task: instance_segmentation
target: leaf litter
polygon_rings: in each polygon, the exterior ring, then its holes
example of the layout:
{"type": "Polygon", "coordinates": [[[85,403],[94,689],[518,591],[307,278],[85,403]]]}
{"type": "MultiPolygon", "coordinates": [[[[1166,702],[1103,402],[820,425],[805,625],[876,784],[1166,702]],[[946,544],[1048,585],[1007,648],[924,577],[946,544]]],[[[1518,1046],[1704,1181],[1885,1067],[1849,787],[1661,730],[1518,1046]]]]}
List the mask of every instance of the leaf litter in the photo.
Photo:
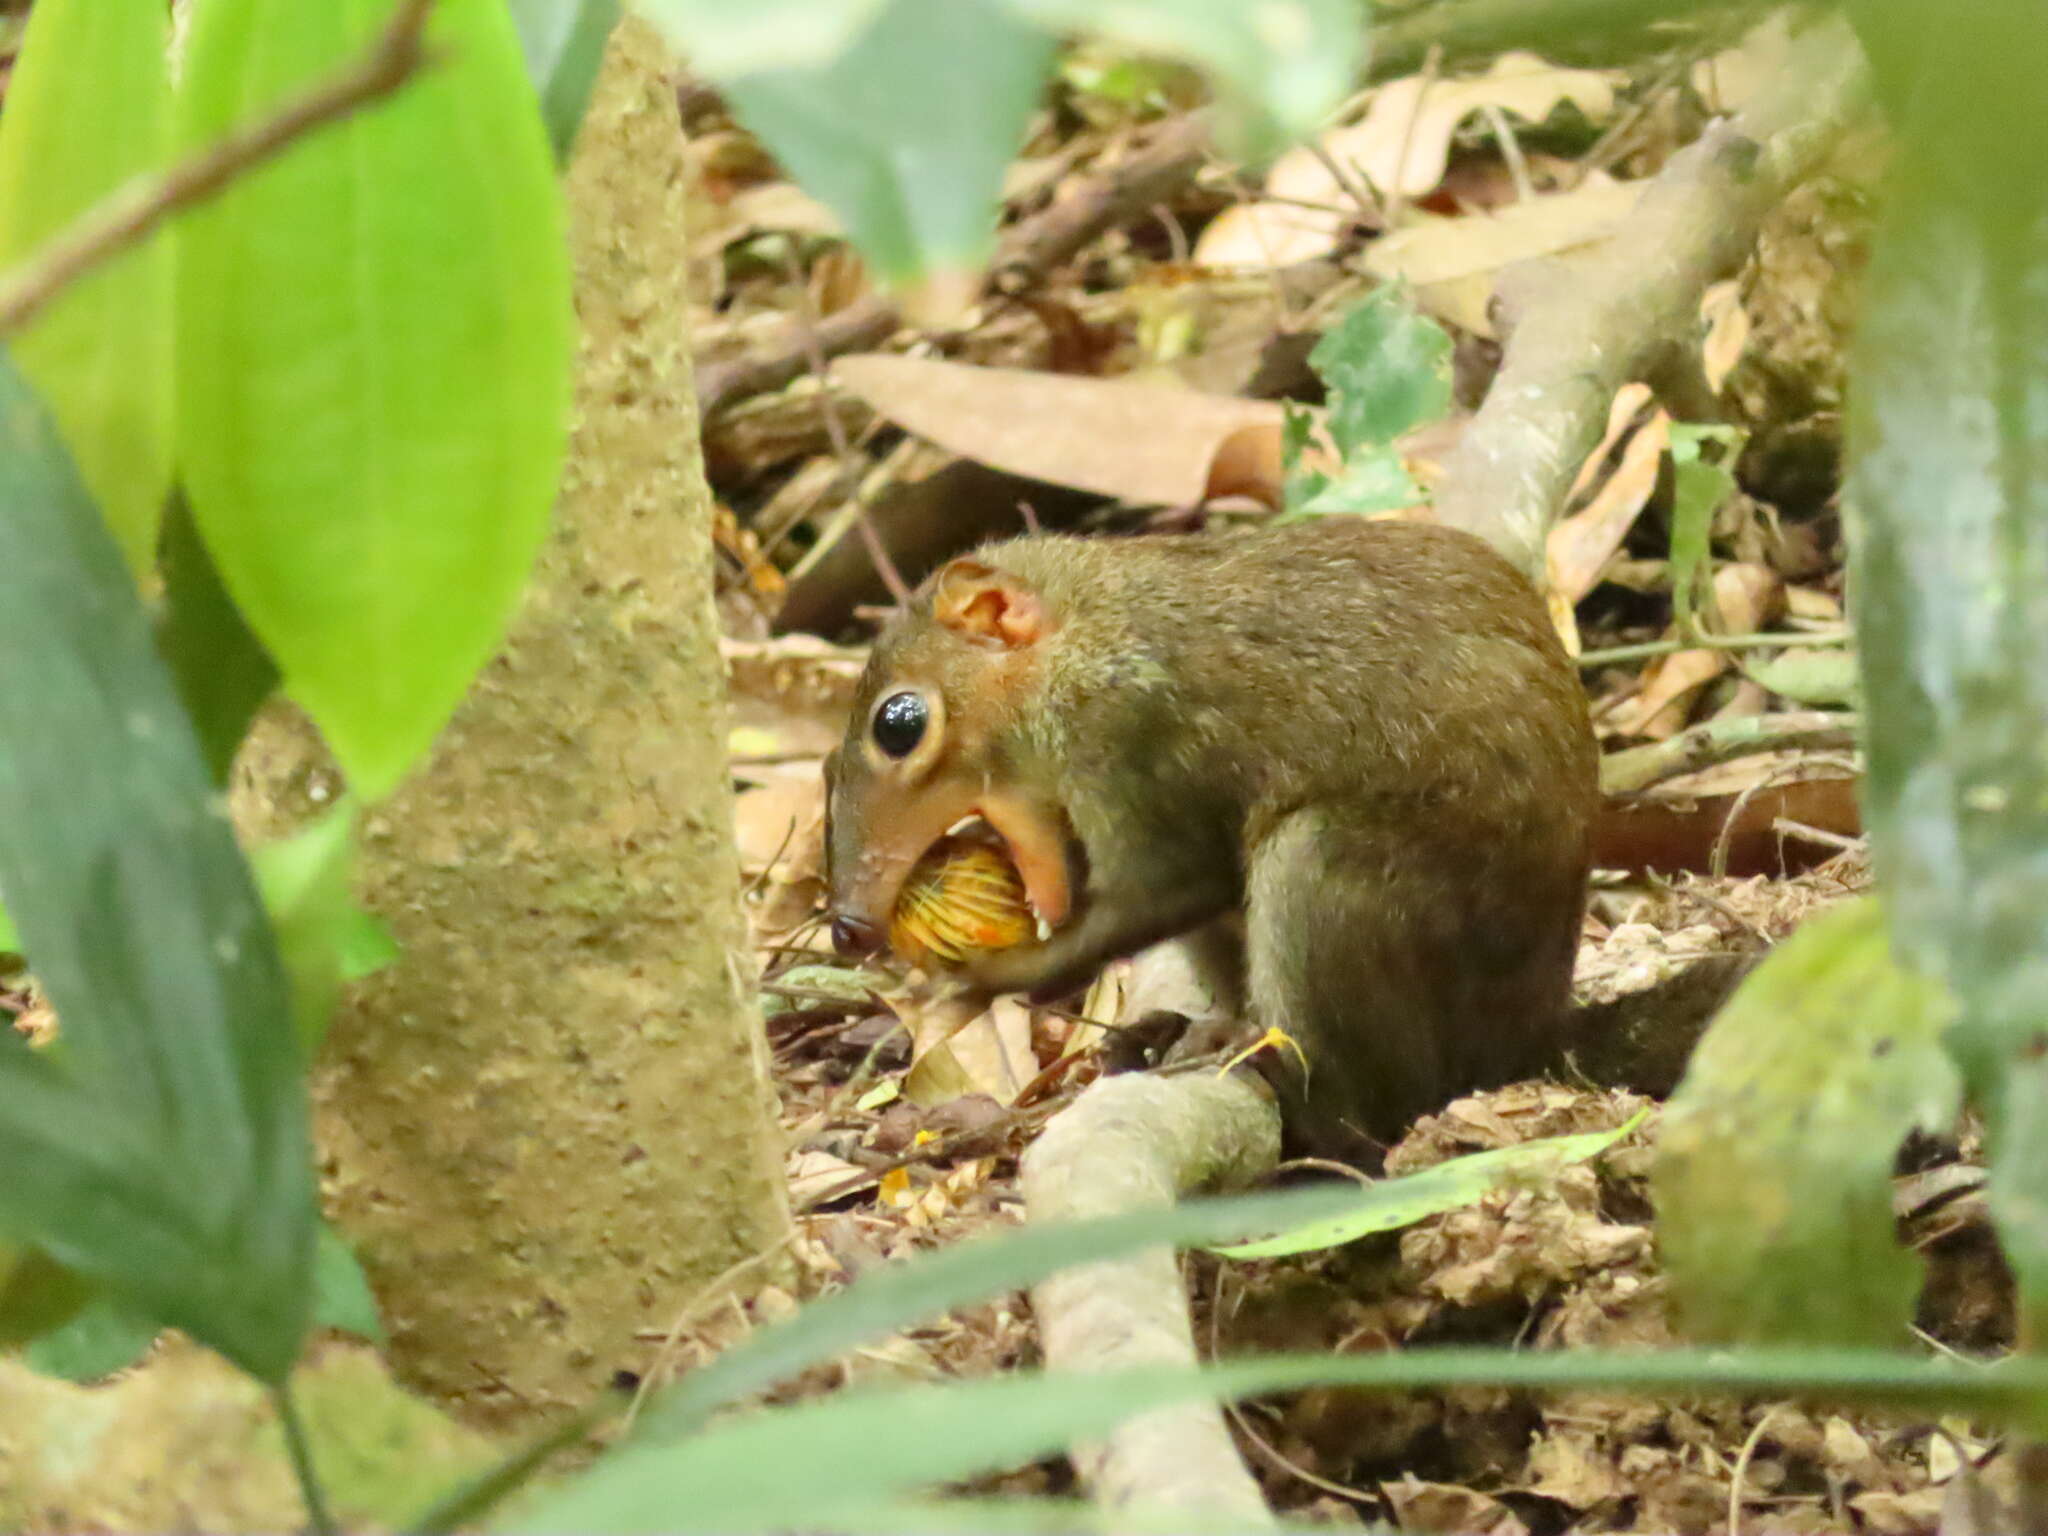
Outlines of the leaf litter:
{"type": "MultiPolygon", "coordinates": [[[[1115,210],[1078,245],[939,334],[882,325],[842,363],[821,357],[715,411],[706,428],[716,491],[771,563],[786,568],[851,535],[854,504],[885,523],[905,478],[891,451],[904,433],[1003,474],[1018,532],[1059,484],[1093,499],[1068,525],[1090,532],[1196,527],[1268,513],[1282,495],[1282,399],[1319,404],[1310,349],[1376,282],[1397,276],[1455,338],[1454,403],[1411,471],[1422,486],[1491,370],[1495,282],[1509,265],[1624,231],[1643,180],[1703,122],[1702,102],[1739,102],[1782,44],[1767,32],[1694,68],[1578,71],[1520,58],[1459,79],[1395,81],[1256,182],[1211,158],[1144,204],[1115,210]]],[[[1824,664],[1843,621],[1838,479],[1840,359],[1869,214],[1846,170],[1803,189],[1771,218],[1751,265],[1702,299],[1699,336],[1707,419],[1633,385],[1621,393],[1549,545],[1554,617],[1581,651],[1647,651],[1584,669],[1607,750],[1812,727],[1848,699],[1824,664]],[[1723,635],[1782,629],[1786,642],[1754,653],[1684,645],[1672,624],[1673,434],[1715,419],[1750,434],[1707,523],[1708,579],[1698,621],[1723,635]]],[[[808,1288],[832,1288],[889,1259],[1021,1220],[1015,1158],[1047,1118],[1096,1075],[1124,979],[1118,966],[1070,1010],[1003,1005],[982,1020],[934,1019],[907,978],[844,967],[823,932],[821,749],[837,735],[879,599],[840,600],[823,635],[778,632],[777,601],[734,560],[719,597],[730,640],[739,839],[799,1216],[792,1243],[808,1288]]],[[[1457,1390],[1396,1400],[1327,1389],[1246,1405],[1242,1440],[1277,1509],[1344,1525],[1390,1517],[1412,1531],[1928,1531],[1987,1444],[1962,1422],[1937,1427],[1802,1406],[1457,1390]]],[[[1598,1159],[1322,1255],[1240,1264],[1189,1257],[1199,1327],[1218,1353],[1277,1348],[1376,1350],[1432,1341],[1645,1348],[1675,1342],[1651,1224],[1652,1121],[1598,1159]]],[[[1729,956],[1765,953],[1808,916],[1868,887],[1853,800],[1858,759],[1798,747],[1709,758],[1617,801],[1586,926],[1578,986],[1594,1002],[1729,956]]],[[[720,367],[786,346],[790,316],[861,318],[876,299],[831,228],[703,91],[684,92],[710,218],[700,244],[703,360],[720,367]]],[[[1978,1351],[2010,1340],[2010,1290],[1973,1177],[1974,1130],[1956,1145],[1908,1148],[1897,1184],[1901,1238],[1929,1262],[1918,1326],[1946,1347],[1978,1351]]],[[[1613,1131],[1649,1101],[1575,1084],[1569,1072],[1458,1100],[1417,1125],[1389,1156],[1390,1173],[1551,1137],[1613,1131]]],[[[1105,199],[1159,128],[1130,102],[1061,109],[1055,92],[1007,181],[1012,231],[1105,199]]],[[[1036,1361],[1028,1309],[1014,1296],[965,1310],[791,1384],[784,1396],[881,1376],[980,1375],[1036,1361]]],[[[662,1371],[706,1358],[760,1320],[759,1304],[688,1317],[661,1338],[662,1371]]],[[[1071,1493],[1071,1473],[1057,1460],[979,1482],[980,1491],[1071,1493]]],[[[988,507],[928,497],[919,531],[955,520],[987,533],[988,507]]],[[[925,533],[890,524],[893,549],[924,548],[925,533]]]]}

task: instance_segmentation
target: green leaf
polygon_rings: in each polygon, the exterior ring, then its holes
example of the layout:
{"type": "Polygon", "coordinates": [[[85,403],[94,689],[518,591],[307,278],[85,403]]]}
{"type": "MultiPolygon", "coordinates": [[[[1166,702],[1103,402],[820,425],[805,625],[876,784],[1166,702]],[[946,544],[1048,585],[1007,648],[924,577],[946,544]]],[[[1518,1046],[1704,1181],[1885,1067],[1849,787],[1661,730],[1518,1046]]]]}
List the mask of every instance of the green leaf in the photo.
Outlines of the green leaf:
{"type": "Polygon", "coordinates": [[[0,953],[20,954],[18,935],[12,922],[4,908],[0,908],[0,953]]]}
{"type": "Polygon", "coordinates": [[[1648,1112],[1644,1110],[1613,1130],[1545,1139],[1453,1159],[1413,1174],[1377,1181],[1362,1190],[1354,1211],[1258,1241],[1214,1248],[1222,1256],[1243,1260],[1283,1256],[1335,1247],[1373,1233],[1395,1230],[1440,1213],[1468,1206],[1499,1189],[1541,1187],[1552,1182],[1563,1168],[1595,1157],[1638,1128],[1648,1112]]]}
{"type": "Polygon", "coordinates": [[[749,73],[724,82],[733,109],[803,187],[837,214],[877,274],[894,285],[979,268],[992,247],[1002,176],[1018,148],[1052,58],[1052,39],[1014,16],[1002,0],[888,0],[869,25],[827,63],[749,73]]]}
{"type": "Polygon", "coordinates": [[[1253,157],[1313,132],[1361,81],[1366,60],[1365,8],[1352,0],[1286,0],[1279,4],[1247,4],[1242,0],[1122,0],[1106,5],[1099,0],[1008,0],[1020,14],[1055,32],[1086,32],[1136,49],[1189,62],[1207,71],[1231,114],[1239,147],[1253,157]]]}
{"type": "MultiPolygon", "coordinates": [[[[323,129],[186,216],[178,251],[180,443],[195,518],[228,592],[282,669],[287,689],[315,718],[360,795],[375,801],[421,756],[501,637],[542,537],[564,446],[572,336],[562,209],[546,138],[503,0],[438,0],[426,36],[437,64],[386,101],[323,129]]],[[[195,147],[262,113],[350,59],[387,17],[389,5],[276,5],[257,0],[210,0],[196,11],[178,106],[182,143],[195,147]]]]}
{"type": "MultiPolygon", "coordinates": [[[[162,166],[170,148],[171,100],[167,62],[168,10],[159,0],[38,0],[31,14],[0,117],[0,266],[22,262],[83,211],[136,175],[162,166]]],[[[16,365],[44,397],[83,477],[134,571],[146,571],[154,561],[158,518],[171,476],[172,434],[172,242],[159,233],[74,282],[22,334],[9,339],[16,365]]]]}
{"type": "Polygon", "coordinates": [[[1852,589],[1857,595],[1870,758],[1863,803],[1900,953],[1952,986],[1962,1013],[1948,1041],[1991,1130],[1990,1204],[2020,1284],[2023,1337],[2048,1339],[2048,1231],[2039,1196],[2048,1186],[2048,1134],[2042,1130],[2044,986],[2048,965],[2048,755],[2041,751],[2041,721],[2048,718],[2048,419],[2048,243],[2048,181],[2010,174],[2010,147],[2038,135],[2040,83],[2048,69],[2048,9],[2011,0],[1933,11],[1888,0],[1860,0],[1849,7],[1893,122],[1895,153],[1870,266],[1852,369],[1848,431],[1852,589]]]}
{"type": "Polygon", "coordinates": [[[1864,897],[1810,919],[1747,979],[1705,1034],[1663,1119],[1654,1178],[1659,1244],[1689,1328],[1710,1338],[1840,1344],[1901,1340],[1920,1284],[1920,1264],[1896,1243],[1890,1178],[1898,1149],[1909,1132],[1947,1128],[1959,1108],[1960,1083],[1939,1042],[1953,1009],[1941,987],[1897,967],[1890,956],[1879,905],[1864,897]]]}
{"type": "Polygon", "coordinates": [[[1334,481],[1318,476],[1321,483],[1313,488],[1304,485],[1305,497],[1297,504],[1291,504],[1284,516],[1286,520],[1333,514],[1370,514],[1415,506],[1427,497],[1411,476],[1399,453],[1390,448],[1366,448],[1349,458],[1334,481]]]}
{"type": "Polygon", "coordinates": [[[303,1046],[310,1056],[323,1036],[343,986],[396,960],[398,948],[380,919],[356,905],[353,896],[356,805],[346,799],[295,834],[252,851],[251,858],[292,987],[295,1016],[303,1046]]]}
{"type": "Polygon", "coordinates": [[[63,1326],[34,1340],[23,1353],[27,1364],[37,1372],[79,1383],[95,1382],[138,1363],[162,1332],[158,1324],[108,1295],[98,1295],[63,1326]]]}
{"type": "Polygon", "coordinates": [[[1832,648],[1792,648],[1773,657],[1735,655],[1744,673],[1772,692],[1800,703],[1811,705],[1856,705],[1862,695],[1856,654],[1845,647],[1832,648]]]}
{"type": "Polygon", "coordinates": [[[1712,577],[1710,538],[1714,513],[1737,488],[1732,466],[1746,436],[1737,429],[1723,426],[1674,423],[1670,429],[1670,448],[1674,469],[1674,497],[1670,563],[1676,624],[1681,637],[1699,634],[1697,611],[1702,601],[1711,601],[1712,577]],[[1711,443],[1723,449],[1718,460],[1704,457],[1703,448],[1711,443]]]}
{"type": "Polygon", "coordinates": [[[620,16],[620,0],[510,0],[511,13],[519,35],[529,78],[540,100],[542,114],[557,161],[567,162],[610,38],[620,16]]]}
{"type": "Polygon", "coordinates": [[[1442,417],[1451,405],[1453,343],[1441,326],[1419,313],[1400,284],[1381,287],[1354,307],[1317,342],[1309,361],[1329,390],[1328,428],[1334,446],[1347,463],[1362,450],[1390,447],[1404,432],[1442,417]]]}
{"type": "Polygon", "coordinates": [[[0,1029],[0,1224],[164,1323],[180,1327],[268,1381],[281,1380],[296,1353],[310,1299],[312,1178],[303,1093],[284,977],[252,883],[152,637],[135,585],[39,403],[11,367],[0,363],[0,610],[10,617],[8,664],[0,669],[0,718],[36,723],[0,744],[0,884],[41,983],[64,1020],[65,1071],[0,1029]]]}
{"type": "Polygon", "coordinates": [[[2027,1358],[1985,1368],[1961,1362],[1931,1362],[1893,1353],[1808,1350],[1618,1354],[1497,1350],[1412,1349],[1389,1353],[1265,1357],[1209,1367],[1022,1375],[948,1385],[843,1393],[791,1407],[751,1413],[667,1446],[629,1440],[568,1486],[542,1497],[505,1529],[535,1532],[741,1532],[829,1528],[841,1515],[863,1520],[879,1506],[907,1492],[1000,1469],[1100,1436],[1135,1413],[1190,1397],[1230,1398],[1323,1384],[1386,1390],[1438,1389],[1466,1385],[1783,1396],[1812,1394],[1938,1411],[1976,1411],[2004,1423],[2041,1421],[2048,1398],[2048,1366],[2027,1358]]]}
{"type": "Polygon", "coordinates": [[[181,492],[173,492],[165,515],[160,558],[165,594],[158,624],[158,644],[201,742],[212,781],[222,788],[252,719],[277,686],[277,666],[229,599],[193,522],[188,503],[181,492]]]}
{"type": "Polygon", "coordinates": [[[324,1221],[319,1225],[316,1250],[314,1324],[351,1334],[381,1346],[387,1341],[373,1294],[356,1255],[340,1234],[324,1221]]]}
{"type": "Polygon", "coordinates": [[[632,0],[633,8],[662,31],[673,50],[707,78],[724,81],[749,73],[824,67],[844,51],[883,8],[887,0],[753,0],[742,6],[727,0],[632,0]]]}

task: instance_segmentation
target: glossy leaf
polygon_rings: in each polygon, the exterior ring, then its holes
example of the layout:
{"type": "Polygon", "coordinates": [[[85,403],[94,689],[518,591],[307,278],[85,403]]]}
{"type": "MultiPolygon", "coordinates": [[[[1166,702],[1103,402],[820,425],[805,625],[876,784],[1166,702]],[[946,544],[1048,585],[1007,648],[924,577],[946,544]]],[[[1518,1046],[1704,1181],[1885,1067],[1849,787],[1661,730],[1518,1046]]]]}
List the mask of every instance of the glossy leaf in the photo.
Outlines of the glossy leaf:
{"type": "MultiPolygon", "coordinates": [[[[0,266],[19,263],[86,209],[137,174],[162,166],[170,148],[171,102],[167,61],[168,9],[159,0],[38,0],[31,13],[0,116],[0,266]]],[[[172,245],[161,233],[77,280],[10,344],[16,365],[44,397],[85,480],[135,572],[153,564],[159,515],[171,474],[173,405],[171,354],[172,245]]]]}
{"type": "MultiPolygon", "coordinates": [[[[365,799],[380,798],[424,751],[502,635],[542,535],[564,447],[571,337],[568,266],[554,165],[503,0],[438,0],[427,33],[438,63],[387,101],[317,133],[189,215],[181,230],[178,281],[180,442],[195,518],[226,587],[365,799]]],[[[209,0],[196,11],[179,102],[181,141],[201,145],[349,60],[388,15],[388,4],[276,5],[257,0],[209,0]]]]}
{"type": "Polygon", "coordinates": [[[159,1320],[182,1328],[268,1381],[281,1380],[297,1350],[311,1291],[312,1183],[304,1098],[284,979],[257,896],[153,638],[135,585],[39,403],[11,367],[0,365],[0,609],[10,616],[9,644],[0,660],[0,717],[37,724],[0,742],[0,882],[38,978],[65,1022],[62,1067],[0,1029],[0,1224],[159,1320]]]}
{"type": "Polygon", "coordinates": [[[1811,1394],[1935,1411],[1976,1411],[2002,1423],[2040,1422],[2048,1399],[2048,1366],[2026,1359],[1988,1369],[1891,1353],[1809,1350],[1620,1354],[1419,1348],[1387,1353],[1265,1357],[1209,1367],[1024,1375],[938,1386],[842,1393],[793,1407],[752,1412],[690,1439],[663,1445],[630,1440],[568,1486],[543,1498],[504,1529],[537,1532],[749,1532],[830,1528],[841,1515],[860,1520],[906,1492],[1016,1464],[1101,1435],[1138,1412],[1188,1397],[1228,1398],[1322,1384],[1389,1390],[1429,1390],[1471,1385],[1781,1396],[1811,1394]]]}
{"type": "MultiPolygon", "coordinates": [[[[519,34],[529,79],[539,98],[542,115],[557,160],[567,162],[610,37],[620,16],[620,0],[510,0],[510,9],[519,34]]],[[[756,6],[730,8],[751,13],[756,6]]]]}
{"type": "Polygon", "coordinates": [[[1871,60],[1897,148],[1869,273],[1852,369],[1849,425],[1852,586],[1857,598],[1870,755],[1865,809],[1900,951],[1951,984],[1962,1011],[1949,1041],[1991,1129],[1990,1203],[2021,1284],[2023,1330],[2037,1347],[2048,1330],[2048,1051],[2048,756],[2040,747],[2048,706],[2048,275],[2048,182],[2012,172],[2011,146],[2039,139],[2041,84],[2048,72],[2048,9],[2014,0],[1932,10],[1894,0],[1862,0],[1848,8],[1871,60]]]}
{"type": "Polygon", "coordinates": [[[1452,1159],[1412,1174],[1375,1181],[1360,1192],[1352,1211],[1269,1238],[1214,1249],[1223,1256],[1242,1260],[1283,1256],[1335,1247],[1373,1233],[1396,1230],[1436,1214],[1470,1205],[1499,1189],[1544,1187],[1564,1168],[1597,1156],[1640,1126],[1647,1110],[1612,1130],[1543,1139],[1452,1159]]]}
{"type": "Polygon", "coordinates": [[[879,276],[896,283],[976,269],[991,250],[1003,173],[1017,152],[1051,60],[1052,38],[1014,16],[1002,0],[891,0],[831,60],[814,66],[747,73],[725,81],[728,99],[743,123],[763,141],[807,192],[834,210],[879,276]]]}
{"type": "Polygon", "coordinates": [[[1702,1039],[1662,1121],[1654,1179],[1659,1243],[1689,1331],[1717,1339],[1837,1344],[1903,1342],[1921,1280],[1920,1264],[1896,1242],[1890,1180],[1898,1149],[1911,1131],[1946,1129],[1959,1107],[1960,1083],[1940,1043],[1953,1009],[1942,988],[1902,969],[1891,958],[1878,903],[1864,897],[1810,919],[1747,978],[1702,1039]]]}

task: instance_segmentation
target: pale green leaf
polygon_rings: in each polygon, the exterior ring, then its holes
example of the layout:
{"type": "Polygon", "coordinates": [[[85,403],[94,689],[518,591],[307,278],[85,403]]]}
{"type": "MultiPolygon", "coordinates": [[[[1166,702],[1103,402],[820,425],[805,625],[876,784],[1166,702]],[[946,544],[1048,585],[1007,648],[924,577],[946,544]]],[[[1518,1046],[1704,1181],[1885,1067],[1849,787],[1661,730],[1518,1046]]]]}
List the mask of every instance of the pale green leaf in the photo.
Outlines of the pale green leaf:
{"type": "MultiPolygon", "coordinates": [[[[0,267],[29,260],[46,239],[133,176],[162,167],[170,148],[171,102],[167,60],[168,10],[161,0],[37,0],[0,114],[0,267]]],[[[154,563],[157,523],[170,480],[172,453],[172,241],[161,232],[72,283],[10,346],[17,366],[45,399],[88,488],[113,530],[131,568],[139,574],[154,563]]]]}
{"type": "Polygon", "coordinates": [[[1214,1248],[1222,1256],[1244,1260],[1283,1256],[1332,1248],[1373,1233],[1395,1230],[1440,1213],[1470,1205],[1499,1189],[1541,1188],[1553,1182],[1561,1169],[1597,1156],[1638,1128],[1648,1111],[1642,1111],[1614,1130],[1539,1140],[1453,1159],[1413,1174],[1376,1181],[1361,1191],[1354,1210],[1262,1240],[1214,1248]]]}
{"type": "Polygon", "coordinates": [[[762,140],[806,191],[834,210],[878,275],[896,284],[978,268],[992,247],[1003,173],[1017,152],[1051,60],[1051,37],[1015,17],[1001,0],[890,0],[845,49],[818,66],[747,73],[726,81],[727,95],[742,122],[762,140]]]}
{"type": "Polygon", "coordinates": [[[883,7],[887,0],[754,0],[738,5],[728,0],[628,0],[632,7],[660,29],[676,53],[707,78],[725,81],[747,73],[823,67],[840,54],[883,7]]]}
{"type": "Polygon", "coordinates": [[[1946,1129],[1959,1107],[1960,1083],[1940,1044],[1953,1010],[1942,989],[1892,961],[1878,904],[1864,897],[1813,917],[1747,979],[1704,1036],[1663,1119],[1654,1180],[1659,1242],[1688,1327],[1711,1338],[1833,1344],[1903,1341],[1920,1280],[1920,1264],[1897,1245],[1890,1196],[1894,1159],[1908,1133],[1946,1129]]]}
{"type": "MultiPolygon", "coordinates": [[[[571,338],[568,264],[555,168],[503,0],[438,0],[427,33],[438,63],[387,101],[320,131],[190,215],[181,231],[178,290],[181,449],[195,518],[227,589],[366,799],[379,799],[422,754],[502,635],[541,539],[564,447],[571,338]]],[[[349,60],[389,14],[382,4],[276,5],[257,0],[209,0],[196,13],[178,108],[182,143],[201,145],[349,60]]]]}

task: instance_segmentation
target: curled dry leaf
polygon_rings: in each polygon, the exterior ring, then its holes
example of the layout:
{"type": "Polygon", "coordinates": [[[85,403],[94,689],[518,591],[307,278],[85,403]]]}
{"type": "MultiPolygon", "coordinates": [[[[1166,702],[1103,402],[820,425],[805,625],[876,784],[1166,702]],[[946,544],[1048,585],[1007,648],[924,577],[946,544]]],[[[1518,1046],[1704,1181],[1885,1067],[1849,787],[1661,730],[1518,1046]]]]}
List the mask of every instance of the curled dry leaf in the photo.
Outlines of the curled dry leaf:
{"type": "Polygon", "coordinates": [[[1428,216],[1371,244],[1364,257],[1367,269],[1385,280],[1404,279],[1413,285],[1418,304],[1437,317],[1479,335],[1494,335],[1489,309],[1498,272],[1521,261],[1562,252],[1606,238],[1621,226],[1641,196],[1641,186],[1597,174],[1569,191],[1540,194],[1491,213],[1476,213],[1456,218],[1428,216]]]}
{"type": "MultiPolygon", "coordinates": [[[[1684,727],[1690,696],[1733,664],[1727,651],[1702,648],[1659,657],[1646,668],[1641,692],[1614,712],[1613,721],[1618,733],[1661,741],[1684,727]]],[[[1751,634],[1764,628],[1782,610],[1784,583],[1777,573],[1758,565],[1731,562],[1714,573],[1713,596],[1721,634],[1751,634]]]]}
{"type": "Polygon", "coordinates": [[[1278,403],[1213,396],[1164,386],[873,354],[843,357],[831,367],[835,379],[882,415],[948,450],[1006,472],[1144,505],[1187,506],[1222,495],[1245,495],[1275,509],[1281,504],[1283,409],[1278,403]]]}
{"type": "MultiPolygon", "coordinates": [[[[1603,569],[1618,550],[1655,488],[1660,465],[1669,447],[1669,416],[1657,409],[1629,439],[1612,474],[1583,508],[1556,524],[1548,535],[1546,557],[1549,586],[1569,607],[1585,597],[1597,583],[1603,569]]],[[[1618,408],[1640,386],[1632,386],[1616,399],[1618,408]]],[[[1597,453],[1604,458],[1607,443],[1597,453]]]]}
{"type": "Polygon", "coordinates": [[[1431,192],[1444,180],[1453,136],[1468,117],[1492,107],[1532,123],[1544,121],[1561,102],[1572,101],[1589,119],[1603,119],[1613,110],[1614,88],[1608,76],[1593,71],[1556,68],[1530,53],[1504,54],[1485,74],[1462,80],[1431,79],[1418,75],[1394,81],[1377,90],[1363,120],[1325,133],[1317,147],[1302,146],[1279,157],[1265,179],[1268,198],[1227,210],[1209,225],[1195,247],[1195,262],[1212,267],[1277,267],[1324,255],[1334,249],[1346,226],[1362,213],[1376,220],[1377,210],[1361,210],[1351,189],[1330,169],[1333,162],[1373,196],[1411,198],[1431,192]]]}
{"type": "Polygon", "coordinates": [[[1740,280],[1731,279],[1711,286],[1701,296],[1701,315],[1705,328],[1702,350],[1702,363],[1708,387],[1717,394],[1741,357],[1752,330],[1751,319],[1741,300],[1740,280]]]}

